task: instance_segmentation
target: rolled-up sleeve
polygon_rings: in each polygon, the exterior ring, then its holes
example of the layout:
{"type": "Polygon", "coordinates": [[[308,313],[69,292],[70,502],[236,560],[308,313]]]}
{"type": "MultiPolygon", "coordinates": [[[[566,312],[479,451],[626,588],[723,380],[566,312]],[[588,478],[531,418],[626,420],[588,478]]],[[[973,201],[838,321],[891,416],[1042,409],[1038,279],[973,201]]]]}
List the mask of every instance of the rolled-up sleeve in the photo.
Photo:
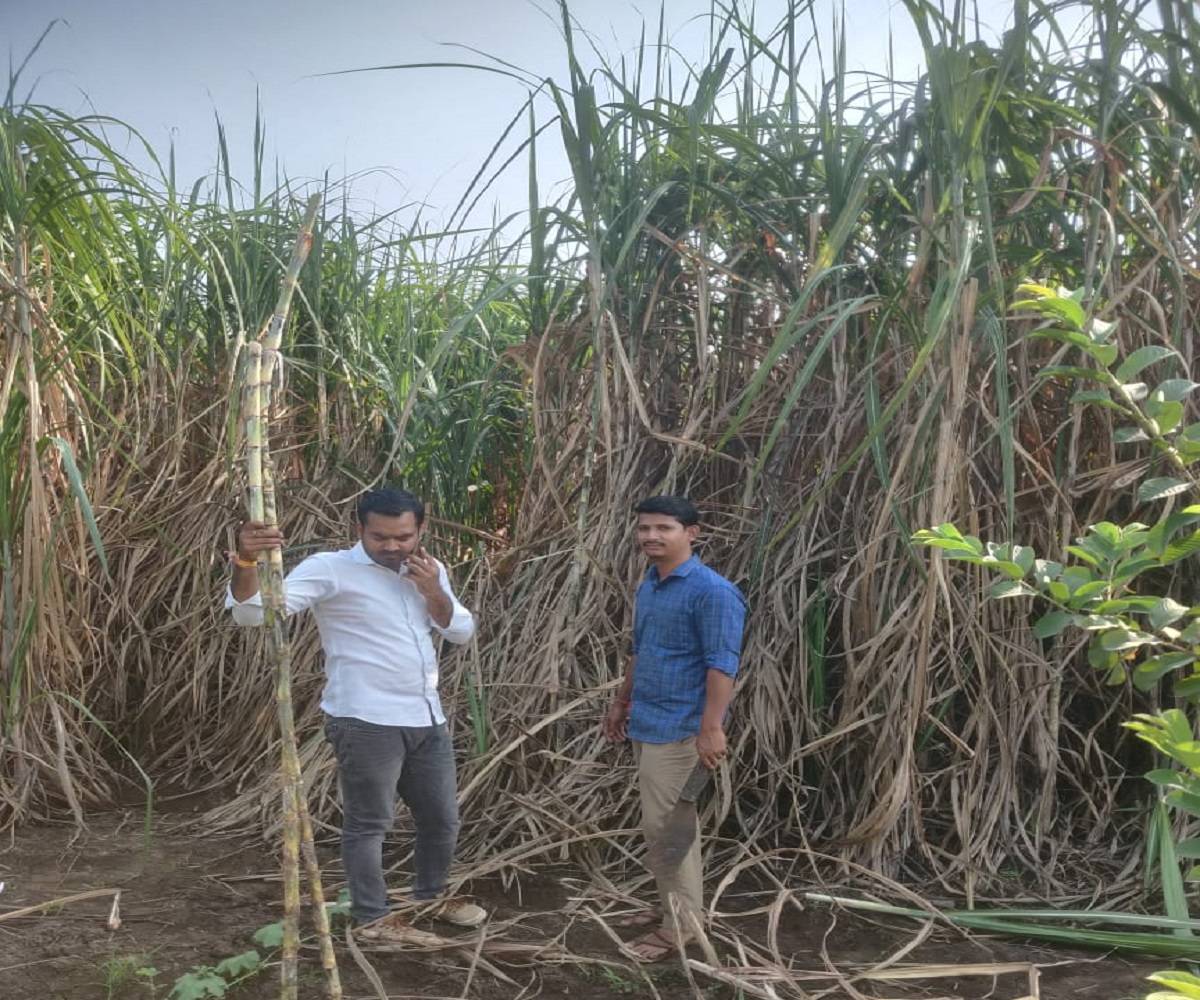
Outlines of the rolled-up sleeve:
{"type": "Polygon", "coordinates": [[[430,618],[431,626],[451,643],[460,644],[468,642],[475,633],[475,621],[472,614],[458,599],[452,589],[446,568],[439,562],[439,581],[441,588],[452,604],[451,620],[444,628],[430,618]]]}
{"type": "Polygon", "coordinates": [[[745,602],[740,592],[732,586],[724,586],[710,590],[701,597],[698,603],[699,628],[704,667],[717,670],[731,677],[736,677],[740,658],[746,608],[745,602]]]}
{"type": "MultiPolygon", "coordinates": [[[[336,593],[337,585],[326,558],[319,554],[303,560],[285,578],[286,613],[290,616],[305,610],[336,593]]],[[[232,593],[231,587],[227,587],[224,606],[231,611],[234,622],[240,626],[255,626],[263,623],[263,611],[260,593],[256,593],[245,601],[237,602],[232,593]]]]}

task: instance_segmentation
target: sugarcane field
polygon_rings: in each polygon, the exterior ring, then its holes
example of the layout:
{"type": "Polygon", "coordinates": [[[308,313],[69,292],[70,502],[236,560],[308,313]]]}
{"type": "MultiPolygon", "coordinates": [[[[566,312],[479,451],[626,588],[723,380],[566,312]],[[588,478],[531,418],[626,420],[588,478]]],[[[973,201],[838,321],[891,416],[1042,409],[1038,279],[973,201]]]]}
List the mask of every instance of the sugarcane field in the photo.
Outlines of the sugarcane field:
{"type": "Polygon", "coordinates": [[[50,0],[0,9],[11,51],[0,149],[0,1000],[533,1000],[538,997],[751,1000],[1200,1000],[1200,9],[1190,0],[671,0],[645,7],[603,0],[444,0],[443,4],[50,0]]]}

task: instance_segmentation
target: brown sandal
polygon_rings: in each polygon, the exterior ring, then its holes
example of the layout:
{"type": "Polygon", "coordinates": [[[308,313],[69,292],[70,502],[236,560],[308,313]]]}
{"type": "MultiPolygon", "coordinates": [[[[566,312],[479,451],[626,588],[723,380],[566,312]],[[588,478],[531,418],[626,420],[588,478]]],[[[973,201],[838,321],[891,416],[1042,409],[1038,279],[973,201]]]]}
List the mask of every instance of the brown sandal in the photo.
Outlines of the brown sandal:
{"type": "Polygon", "coordinates": [[[651,964],[661,962],[676,952],[680,945],[669,932],[660,927],[638,938],[626,945],[626,950],[635,961],[644,964],[651,964]],[[643,949],[640,953],[634,949],[643,949]]]}

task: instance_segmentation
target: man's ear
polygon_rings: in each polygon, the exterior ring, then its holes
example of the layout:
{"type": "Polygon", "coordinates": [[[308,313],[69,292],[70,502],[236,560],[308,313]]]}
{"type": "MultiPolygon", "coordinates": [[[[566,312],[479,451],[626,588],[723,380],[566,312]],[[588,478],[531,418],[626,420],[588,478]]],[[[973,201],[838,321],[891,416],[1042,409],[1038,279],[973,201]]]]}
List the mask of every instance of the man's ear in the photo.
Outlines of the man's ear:
{"type": "Polygon", "coordinates": [[[695,543],[698,537],[700,529],[698,524],[694,524],[686,526],[686,532],[691,543],[695,543]]]}

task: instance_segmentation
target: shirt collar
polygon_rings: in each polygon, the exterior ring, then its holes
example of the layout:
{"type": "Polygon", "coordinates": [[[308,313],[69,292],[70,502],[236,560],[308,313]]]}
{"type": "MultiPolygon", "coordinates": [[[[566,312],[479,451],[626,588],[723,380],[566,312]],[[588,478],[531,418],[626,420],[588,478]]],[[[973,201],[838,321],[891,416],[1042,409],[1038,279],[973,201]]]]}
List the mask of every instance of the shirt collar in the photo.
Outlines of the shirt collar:
{"type": "MultiPolygon", "coordinates": [[[[692,573],[700,564],[698,557],[694,554],[687,560],[678,566],[667,575],[666,580],[675,577],[686,577],[692,573]]],[[[652,564],[647,571],[647,578],[653,581],[659,581],[658,567],[652,564]]]]}
{"type": "Polygon", "coordinates": [[[407,564],[401,566],[398,570],[394,571],[389,570],[387,566],[382,566],[375,561],[366,553],[361,540],[352,547],[346,551],[349,558],[354,562],[359,564],[373,567],[390,572],[394,572],[397,575],[403,577],[408,575],[408,568],[407,564]]]}

